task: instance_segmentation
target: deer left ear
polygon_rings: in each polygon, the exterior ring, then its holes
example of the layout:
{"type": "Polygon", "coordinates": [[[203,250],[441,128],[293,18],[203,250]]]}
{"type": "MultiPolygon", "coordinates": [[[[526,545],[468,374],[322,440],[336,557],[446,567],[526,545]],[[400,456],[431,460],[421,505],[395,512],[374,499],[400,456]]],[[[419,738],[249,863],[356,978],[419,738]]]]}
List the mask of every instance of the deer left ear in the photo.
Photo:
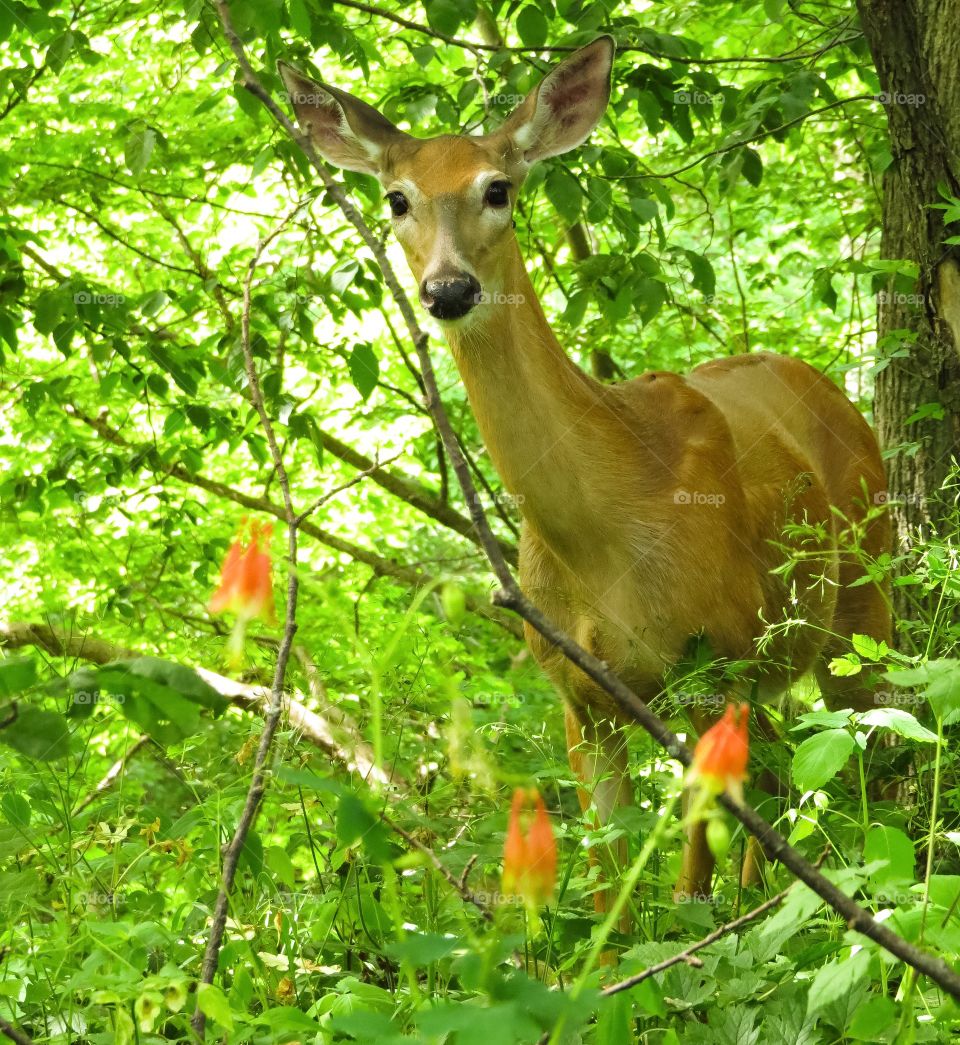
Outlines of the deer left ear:
{"type": "Polygon", "coordinates": [[[525,168],[540,160],[567,152],[583,143],[601,120],[609,101],[615,43],[611,36],[605,35],[576,51],[554,68],[514,111],[500,128],[489,137],[494,140],[502,139],[506,150],[525,168]]]}

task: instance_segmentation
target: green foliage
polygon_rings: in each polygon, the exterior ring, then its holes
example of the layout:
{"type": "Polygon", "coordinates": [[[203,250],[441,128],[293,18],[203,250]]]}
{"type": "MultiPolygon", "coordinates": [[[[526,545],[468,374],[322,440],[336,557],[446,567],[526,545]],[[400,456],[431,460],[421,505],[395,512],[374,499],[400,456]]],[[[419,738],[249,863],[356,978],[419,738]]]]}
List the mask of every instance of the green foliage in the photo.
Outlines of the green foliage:
{"type": "MultiPolygon", "coordinates": [[[[0,1016],[44,1042],[189,1040],[193,1010],[206,1014],[208,1041],[527,1043],[562,1023],[564,1042],[946,1041],[957,1025],[956,1007],[921,979],[911,1006],[903,1003],[903,970],[799,886],[767,917],[621,995],[602,997],[597,973],[571,995],[598,927],[574,778],[566,766],[558,702],[513,633],[482,614],[490,589],[449,470],[425,411],[410,348],[371,255],[238,73],[211,4],[68,5],[22,0],[0,6],[0,556],[3,562],[0,687],[0,1016]],[[300,613],[288,689],[324,719],[325,732],[284,722],[274,744],[260,818],[243,851],[215,983],[197,987],[227,843],[239,823],[262,723],[255,710],[272,677],[279,633],[253,624],[239,691],[197,671],[223,672],[227,629],[205,609],[242,514],[282,517],[281,497],[264,433],[249,399],[241,345],[243,286],[259,240],[273,234],[251,282],[250,338],[268,414],[274,419],[298,508],[321,504],[301,532],[300,613]],[[561,847],[560,884],[539,931],[498,886],[509,787],[536,781],[547,798],[561,847]]],[[[880,107],[861,98],[879,89],[851,4],[816,12],[776,0],[729,5],[673,0],[646,8],[587,0],[379,2],[375,12],[312,0],[235,0],[228,7],[260,79],[288,112],[275,64],[282,57],[373,104],[414,134],[495,128],[549,66],[536,47],[575,45],[610,31],[620,44],[609,116],[583,148],[535,168],[522,194],[516,228],[538,294],[570,353],[586,367],[602,353],[626,376],[760,348],[798,355],[829,373],[866,410],[875,374],[909,343],[909,331],[874,345],[872,294],[886,286],[910,294],[915,270],[879,259],[879,179],[891,159],[880,107]],[[466,48],[495,32],[513,49],[466,48]],[[590,250],[574,250],[577,222],[590,250]]],[[[929,537],[896,581],[918,600],[897,652],[858,638],[832,665],[838,677],[884,673],[891,699],[866,712],[824,711],[803,687],[782,741],[754,740],[753,781],[767,766],[785,782],[780,804],[748,791],[811,860],[830,845],[829,877],[910,939],[955,964],[960,955],[957,766],[950,742],[960,711],[957,532],[929,537]],[[865,785],[884,758],[909,785],[907,803],[872,798],[865,785]]],[[[680,843],[675,826],[644,870],[633,935],[612,935],[624,977],[671,956],[763,898],[737,884],[738,829],[707,904],[673,902],[680,843]]],[[[638,852],[674,796],[677,765],[640,737],[631,756],[640,803],[598,835],[638,852]]],[[[439,382],[500,539],[515,544],[518,512],[489,465],[448,353],[435,351],[439,382]]],[[[739,674],[697,649],[675,690],[703,697],[739,674]]],[[[363,175],[336,173],[376,236],[389,233],[380,187],[363,175]]],[[[864,564],[864,584],[890,572],[890,558],[864,564]]],[[[765,893],[790,881],[778,865],[766,869],[765,893]]],[[[958,201],[944,188],[941,209],[953,216],[958,201]]]]}

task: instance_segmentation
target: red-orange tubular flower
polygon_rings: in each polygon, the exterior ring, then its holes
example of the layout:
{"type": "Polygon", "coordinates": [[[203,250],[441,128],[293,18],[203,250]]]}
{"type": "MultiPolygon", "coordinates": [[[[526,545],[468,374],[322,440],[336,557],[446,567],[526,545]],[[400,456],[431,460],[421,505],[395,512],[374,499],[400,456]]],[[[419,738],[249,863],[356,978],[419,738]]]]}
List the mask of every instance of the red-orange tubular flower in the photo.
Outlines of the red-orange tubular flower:
{"type": "Polygon", "coordinates": [[[547,903],[552,897],[556,883],[557,852],[553,830],[541,794],[535,789],[517,788],[514,793],[504,851],[502,886],[505,895],[519,897],[534,907],[547,903]],[[532,822],[525,812],[531,799],[534,807],[532,822]],[[524,820],[530,821],[525,832],[523,825],[524,820]]]}
{"type": "Polygon", "coordinates": [[[236,666],[242,659],[242,648],[246,625],[251,619],[258,618],[272,624],[275,620],[271,564],[268,547],[273,525],[254,522],[249,523],[249,539],[245,542],[243,533],[246,523],[242,524],[240,534],[230,546],[222,567],[220,584],[209,601],[208,608],[210,613],[234,612],[238,617],[226,649],[230,663],[236,666]]]}
{"type": "Polygon", "coordinates": [[[749,706],[728,704],[723,718],[703,734],[696,745],[691,770],[691,781],[712,794],[719,794],[726,790],[742,801],[742,785],[746,779],[749,754],[749,741],[748,730],[749,706]]]}

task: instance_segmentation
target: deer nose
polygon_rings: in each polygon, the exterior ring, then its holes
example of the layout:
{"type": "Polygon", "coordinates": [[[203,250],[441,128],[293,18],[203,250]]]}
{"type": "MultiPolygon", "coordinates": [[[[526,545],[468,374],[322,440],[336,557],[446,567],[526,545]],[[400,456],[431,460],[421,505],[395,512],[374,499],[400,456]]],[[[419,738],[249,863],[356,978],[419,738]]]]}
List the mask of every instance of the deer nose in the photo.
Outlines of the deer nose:
{"type": "Polygon", "coordinates": [[[466,315],[478,301],[481,291],[480,283],[471,275],[463,274],[451,277],[442,277],[426,279],[421,285],[420,296],[421,303],[436,319],[455,319],[466,315]]]}

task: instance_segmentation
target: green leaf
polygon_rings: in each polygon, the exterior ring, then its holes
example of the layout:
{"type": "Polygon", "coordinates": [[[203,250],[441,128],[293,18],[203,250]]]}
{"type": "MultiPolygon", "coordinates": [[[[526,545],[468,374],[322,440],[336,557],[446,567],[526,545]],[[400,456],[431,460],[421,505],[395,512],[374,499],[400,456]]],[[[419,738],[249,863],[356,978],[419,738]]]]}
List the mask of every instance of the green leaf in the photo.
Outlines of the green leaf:
{"type": "Polygon", "coordinates": [[[57,75],[61,72],[75,44],[75,34],[70,31],[66,31],[55,37],[46,52],[45,64],[57,75]]]}
{"type": "Polygon", "coordinates": [[[916,668],[890,670],[884,677],[898,686],[921,689],[935,714],[942,719],[945,725],[951,724],[960,719],[960,660],[952,659],[930,660],[916,668]]]}
{"type": "Polygon", "coordinates": [[[298,35],[309,40],[312,33],[312,27],[309,10],[304,0],[287,0],[288,9],[291,26],[298,35]]]}
{"type": "Polygon", "coordinates": [[[405,938],[386,944],[385,951],[388,955],[398,961],[406,961],[419,968],[440,960],[448,956],[456,950],[465,946],[462,940],[430,933],[409,933],[405,938]]]}
{"type": "Polygon", "coordinates": [[[558,164],[551,167],[547,173],[544,184],[546,195],[566,223],[571,226],[579,219],[583,195],[579,182],[569,170],[562,165],[558,164]]]}
{"type": "Polygon", "coordinates": [[[691,268],[692,280],[693,287],[700,291],[706,298],[711,298],[715,295],[716,281],[715,272],[711,263],[704,255],[691,250],[683,250],[691,268]]]}
{"type": "Polygon", "coordinates": [[[600,1008],[594,1040],[597,1045],[631,1045],[636,1039],[633,1032],[633,996],[627,992],[620,992],[604,1002],[600,1008]]]}
{"type": "Polygon", "coordinates": [[[876,640],[866,635],[854,634],[851,641],[854,651],[862,658],[869,661],[877,662],[882,660],[890,654],[890,649],[885,642],[876,640]]]}
{"type": "Polygon", "coordinates": [[[549,25],[543,13],[535,6],[528,4],[520,10],[515,19],[515,25],[518,35],[525,46],[532,47],[541,47],[546,41],[549,34],[549,25]]]}
{"type": "Polygon", "coordinates": [[[351,353],[348,361],[352,382],[363,399],[367,400],[377,384],[379,376],[379,362],[371,344],[361,342],[356,345],[351,353]]]}
{"type": "Polygon", "coordinates": [[[858,656],[854,653],[847,653],[830,661],[828,667],[831,674],[837,677],[850,677],[859,674],[862,670],[862,664],[858,656]]]}
{"type": "Polygon", "coordinates": [[[797,748],[793,758],[792,771],[793,779],[797,787],[804,791],[817,789],[838,774],[849,758],[855,747],[855,739],[846,729],[830,729],[817,734],[802,742],[797,748]]]}
{"type": "Polygon", "coordinates": [[[863,862],[882,861],[887,865],[869,875],[871,882],[876,886],[882,886],[889,883],[902,883],[913,882],[915,875],[915,855],[913,843],[907,835],[899,829],[883,825],[876,825],[869,828],[864,845],[863,862]]]}
{"type": "Polygon", "coordinates": [[[4,793],[0,799],[0,806],[8,823],[21,830],[25,830],[29,826],[31,818],[31,807],[27,799],[17,792],[10,791],[4,793]]]}
{"type": "Polygon", "coordinates": [[[124,149],[124,158],[127,166],[133,176],[139,176],[146,168],[152,155],[156,141],[156,133],[151,127],[143,127],[134,130],[128,135],[124,149]]]}
{"type": "Polygon", "coordinates": [[[197,1003],[201,1012],[220,1026],[232,1031],[234,1025],[234,1021],[228,1000],[219,987],[206,983],[200,983],[197,992],[197,1003]]]}
{"type": "Polygon", "coordinates": [[[8,698],[16,696],[34,685],[37,678],[37,670],[35,661],[29,656],[11,658],[0,661],[0,697],[8,698]]]}
{"type": "Polygon", "coordinates": [[[873,726],[890,729],[899,736],[921,742],[936,742],[937,738],[936,734],[919,723],[912,714],[902,709],[885,707],[870,710],[857,716],[858,723],[862,726],[873,726]]]}
{"type": "Polygon", "coordinates": [[[759,186],[762,179],[762,175],[763,171],[762,162],[758,153],[750,148],[743,148],[743,160],[741,170],[744,177],[748,183],[755,187],[759,186]]]}
{"type": "Polygon", "coordinates": [[[891,998],[884,996],[873,996],[858,1008],[845,1032],[846,1036],[855,1040],[873,1043],[889,1040],[888,1034],[897,1018],[897,1006],[891,998]]]}
{"type": "MultiPolygon", "coordinates": [[[[30,704],[19,702],[16,708],[16,717],[0,731],[0,740],[12,747],[28,758],[43,761],[51,761],[65,757],[69,752],[69,731],[66,720],[62,715],[37,708],[30,704]]],[[[11,706],[0,710],[0,721],[4,721],[14,713],[11,706]]]]}
{"type": "Polygon", "coordinates": [[[834,960],[821,967],[812,981],[808,995],[808,1015],[813,1013],[852,993],[868,976],[871,957],[869,952],[864,949],[846,958],[834,960]]]}
{"type": "Polygon", "coordinates": [[[345,792],[341,797],[338,805],[336,821],[337,840],[344,846],[354,846],[360,841],[373,860],[377,862],[382,862],[390,858],[390,846],[383,824],[371,814],[361,800],[350,792],[345,792]]]}

